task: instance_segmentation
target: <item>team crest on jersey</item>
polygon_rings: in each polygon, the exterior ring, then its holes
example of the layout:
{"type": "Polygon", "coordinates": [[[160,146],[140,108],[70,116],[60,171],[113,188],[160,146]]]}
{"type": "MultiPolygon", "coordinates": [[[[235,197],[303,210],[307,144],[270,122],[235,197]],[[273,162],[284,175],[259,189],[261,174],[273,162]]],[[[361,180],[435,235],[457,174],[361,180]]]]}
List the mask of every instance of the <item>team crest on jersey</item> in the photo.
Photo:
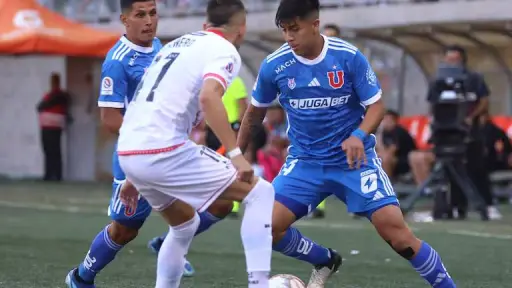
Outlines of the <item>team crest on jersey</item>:
{"type": "Polygon", "coordinates": [[[340,70],[336,71],[330,71],[327,73],[329,84],[331,87],[335,89],[339,89],[343,87],[344,83],[344,71],[340,70]]]}
{"type": "Polygon", "coordinates": [[[288,81],[288,86],[292,91],[296,86],[295,78],[289,78],[288,81]]]}
{"type": "Polygon", "coordinates": [[[375,86],[377,85],[377,77],[375,73],[371,67],[368,67],[366,74],[366,76],[367,80],[370,85],[375,86]]]}
{"type": "Polygon", "coordinates": [[[234,68],[234,64],[230,62],[230,63],[226,65],[225,69],[228,73],[232,74],[230,73],[233,73],[234,68]]]}
{"type": "Polygon", "coordinates": [[[113,85],[114,87],[113,79],[110,77],[105,77],[102,79],[101,88],[101,95],[113,95],[113,85]]]}

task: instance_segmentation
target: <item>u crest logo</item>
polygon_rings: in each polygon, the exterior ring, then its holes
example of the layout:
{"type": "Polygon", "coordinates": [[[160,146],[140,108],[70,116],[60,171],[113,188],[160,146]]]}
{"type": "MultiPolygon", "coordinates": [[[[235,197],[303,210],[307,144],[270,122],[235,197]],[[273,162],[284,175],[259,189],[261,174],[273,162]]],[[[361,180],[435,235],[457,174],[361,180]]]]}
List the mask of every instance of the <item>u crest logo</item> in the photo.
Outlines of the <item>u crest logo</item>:
{"type": "Polygon", "coordinates": [[[329,85],[334,89],[338,89],[344,86],[344,71],[339,70],[334,72],[333,71],[329,71],[327,74],[329,82],[329,85]]]}

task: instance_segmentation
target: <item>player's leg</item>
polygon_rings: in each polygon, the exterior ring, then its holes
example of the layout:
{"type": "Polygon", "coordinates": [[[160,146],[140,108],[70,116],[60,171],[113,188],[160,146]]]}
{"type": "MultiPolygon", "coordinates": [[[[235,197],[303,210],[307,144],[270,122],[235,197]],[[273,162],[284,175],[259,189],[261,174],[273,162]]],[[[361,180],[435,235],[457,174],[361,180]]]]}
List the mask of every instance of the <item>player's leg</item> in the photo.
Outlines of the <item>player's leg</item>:
{"type": "MultiPolygon", "coordinates": [[[[194,208],[184,202],[175,199],[170,205],[160,212],[162,216],[169,226],[169,231],[164,240],[158,255],[157,270],[156,288],[172,288],[179,287],[180,281],[185,272],[182,268],[187,262],[185,258],[194,236],[200,224],[200,219],[194,208]]],[[[162,196],[167,198],[167,195],[162,196]]]]}
{"type": "MultiPolygon", "coordinates": [[[[245,207],[241,230],[242,240],[246,254],[250,287],[268,287],[268,278],[270,270],[272,237],[271,232],[272,209],[274,200],[274,190],[271,184],[261,179],[253,179],[252,184],[236,181],[237,172],[228,159],[213,151],[190,142],[189,142],[172,152],[159,155],[152,158],[141,155],[123,157],[121,164],[132,170],[125,169],[127,174],[131,173],[130,178],[136,177],[145,179],[146,183],[154,183],[152,188],[159,191],[173,199],[179,199],[188,204],[200,213],[204,212],[217,198],[230,201],[238,201],[243,203],[245,207]]],[[[150,194],[141,189],[140,191],[152,205],[155,210],[162,211],[172,203],[162,200],[162,194],[150,194]]],[[[159,254],[159,258],[166,259],[162,249],[159,254]]],[[[163,246],[171,239],[170,234],[164,241],[163,246]]],[[[177,233],[174,228],[171,233],[177,233]]]]}
{"type": "Polygon", "coordinates": [[[113,221],[100,231],[93,240],[86,256],[82,263],[77,268],[72,270],[66,278],[66,283],[72,287],[94,287],[93,285],[96,275],[104,269],[109,263],[113,261],[117,254],[122,248],[136,237],[140,228],[151,212],[151,208],[145,199],[141,198],[138,203],[136,210],[134,211],[125,207],[121,202],[118,196],[123,181],[118,181],[113,183],[113,194],[108,212],[113,221]],[[76,286],[71,286],[71,282],[76,286]]]}
{"type": "MultiPolygon", "coordinates": [[[[278,176],[274,179],[273,183],[276,193],[276,200],[274,205],[273,218],[273,249],[287,256],[301,260],[312,264],[315,268],[313,272],[315,278],[321,277],[324,283],[330,275],[339,269],[341,262],[341,256],[333,250],[326,248],[303,236],[299,230],[291,226],[294,222],[308,214],[312,208],[316,206],[330,194],[322,192],[328,190],[324,182],[322,167],[291,159],[286,163],[278,176]]],[[[313,287],[324,287],[322,286],[310,286],[313,287]]]]}
{"type": "MultiPolygon", "coordinates": [[[[209,210],[199,213],[200,221],[199,227],[196,232],[196,236],[209,229],[213,225],[222,220],[228,215],[229,215],[234,208],[234,203],[239,203],[236,202],[218,199],[207,209],[209,210]]],[[[153,253],[158,253],[167,233],[167,232],[162,235],[154,238],[148,242],[148,247],[153,253]]],[[[185,272],[184,276],[191,276],[194,272],[194,268],[187,262],[185,264],[185,272]]]]}
{"type": "Polygon", "coordinates": [[[347,205],[350,212],[358,213],[362,214],[370,219],[379,234],[399,255],[408,260],[418,273],[434,287],[447,288],[455,287],[455,285],[445,268],[438,253],[425,242],[415,237],[415,236],[405,222],[389,178],[384,171],[379,158],[378,159],[375,154],[371,153],[367,155],[368,161],[368,165],[360,169],[347,171],[343,173],[342,183],[346,192],[347,205]]]}

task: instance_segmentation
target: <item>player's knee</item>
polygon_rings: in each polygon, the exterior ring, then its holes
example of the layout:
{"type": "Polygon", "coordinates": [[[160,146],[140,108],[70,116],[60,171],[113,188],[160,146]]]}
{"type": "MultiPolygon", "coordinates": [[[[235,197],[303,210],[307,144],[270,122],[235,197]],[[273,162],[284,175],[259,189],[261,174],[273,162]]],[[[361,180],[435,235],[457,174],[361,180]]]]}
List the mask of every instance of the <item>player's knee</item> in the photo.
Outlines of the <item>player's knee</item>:
{"type": "Polygon", "coordinates": [[[192,218],[185,222],[179,225],[175,226],[174,226],[170,229],[173,229],[173,233],[168,234],[173,236],[173,238],[178,239],[182,239],[186,241],[187,241],[194,236],[198,228],[200,223],[200,219],[199,214],[195,213],[192,218]]]}
{"type": "Polygon", "coordinates": [[[218,199],[220,200],[216,200],[208,209],[208,212],[218,218],[223,218],[230,214],[233,208],[233,202],[229,200],[224,200],[218,199]]]}
{"type": "Polygon", "coordinates": [[[252,187],[243,201],[244,204],[249,204],[256,201],[263,202],[267,205],[274,202],[275,197],[275,193],[272,184],[265,180],[257,177],[254,181],[256,183],[252,187]]]}
{"type": "Polygon", "coordinates": [[[127,244],[137,237],[138,233],[138,229],[131,228],[123,225],[116,221],[113,221],[110,226],[109,229],[109,235],[112,240],[116,243],[120,245],[125,245],[127,244]]]}

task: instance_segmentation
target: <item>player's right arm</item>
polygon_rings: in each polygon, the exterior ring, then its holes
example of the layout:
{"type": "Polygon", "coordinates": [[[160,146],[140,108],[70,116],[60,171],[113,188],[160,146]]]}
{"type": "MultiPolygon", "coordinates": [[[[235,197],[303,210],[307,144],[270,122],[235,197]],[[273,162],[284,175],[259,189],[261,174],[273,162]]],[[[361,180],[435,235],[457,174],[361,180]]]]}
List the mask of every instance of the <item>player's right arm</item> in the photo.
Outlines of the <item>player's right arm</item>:
{"type": "Polygon", "coordinates": [[[278,89],[275,83],[273,71],[269,66],[266,59],[264,59],[261,65],[260,70],[253,89],[251,103],[245,113],[239,130],[237,142],[239,147],[244,151],[246,150],[249,144],[253,131],[262,124],[266,114],[267,107],[271,106],[273,102],[276,98],[278,93],[278,89]]]}
{"type": "Polygon", "coordinates": [[[238,74],[241,64],[240,56],[236,53],[221,53],[207,64],[203,73],[203,83],[199,97],[201,108],[204,114],[204,119],[222,144],[226,149],[227,155],[237,169],[239,179],[245,182],[251,182],[253,179],[253,171],[252,167],[243,156],[243,154],[237,146],[235,133],[231,128],[226,111],[222,102],[222,97],[234,78],[238,74]]]}
{"type": "Polygon", "coordinates": [[[111,132],[118,134],[123,121],[123,116],[122,111],[125,107],[125,101],[128,85],[127,77],[122,63],[116,60],[106,60],[102,67],[102,78],[100,91],[100,95],[98,101],[98,106],[100,109],[101,122],[111,132]]]}

